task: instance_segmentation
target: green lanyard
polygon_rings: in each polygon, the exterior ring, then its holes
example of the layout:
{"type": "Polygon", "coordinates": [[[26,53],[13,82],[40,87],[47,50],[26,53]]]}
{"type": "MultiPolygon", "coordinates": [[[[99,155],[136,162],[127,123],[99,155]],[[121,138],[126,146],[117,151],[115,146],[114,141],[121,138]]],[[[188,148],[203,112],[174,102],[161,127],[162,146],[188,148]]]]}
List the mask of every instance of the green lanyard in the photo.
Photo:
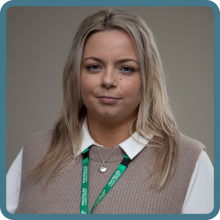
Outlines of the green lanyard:
{"type": "MultiPolygon", "coordinates": [[[[83,158],[82,177],[81,197],[81,203],[80,210],[80,214],[87,214],[88,210],[88,191],[89,171],[89,148],[86,149],[86,150],[82,152],[83,158]]],[[[111,177],[106,185],[99,195],[94,203],[92,208],[89,213],[90,215],[92,212],[92,211],[104,197],[111,189],[120,177],[127,167],[130,161],[130,158],[126,155],[125,155],[122,161],[111,177]]]]}

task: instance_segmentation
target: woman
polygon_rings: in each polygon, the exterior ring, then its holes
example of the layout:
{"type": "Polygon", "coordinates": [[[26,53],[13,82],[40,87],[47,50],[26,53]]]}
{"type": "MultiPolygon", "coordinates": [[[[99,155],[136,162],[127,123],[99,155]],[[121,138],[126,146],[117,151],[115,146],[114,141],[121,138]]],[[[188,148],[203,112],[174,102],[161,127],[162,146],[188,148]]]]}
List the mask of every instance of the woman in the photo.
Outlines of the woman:
{"type": "MultiPolygon", "coordinates": [[[[22,173],[21,184],[18,188],[17,193],[10,193],[16,187],[11,183],[13,174],[10,168],[7,178],[7,207],[14,213],[106,213],[210,213],[213,208],[213,168],[203,145],[199,142],[179,133],[177,126],[169,106],[163,70],[159,54],[152,33],[140,17],[124,10],[103,10],[86,18],[81,24],[75,36],[71,50],[63,74],[63,107],[61,113],[52,130],[48,130],[32,135],[26,142],[22,151],[22,173]],[[17,201],[12,199],[17,195],[17,201]]],[[[21,160],[19,156],[12,166],[16,166],[21,160]]]]}

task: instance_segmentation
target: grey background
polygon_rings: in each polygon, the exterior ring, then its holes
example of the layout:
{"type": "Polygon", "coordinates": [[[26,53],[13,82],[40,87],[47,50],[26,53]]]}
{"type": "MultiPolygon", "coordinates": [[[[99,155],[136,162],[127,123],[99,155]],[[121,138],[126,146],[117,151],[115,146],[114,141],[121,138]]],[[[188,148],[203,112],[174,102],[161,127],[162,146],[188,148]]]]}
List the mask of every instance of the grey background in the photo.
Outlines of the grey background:
{"type": "MultiPolygon", "coordinates": [[[[62,104],[62,73],[71,45],[73,37],[81,21],[87,16],[101,9],[111,7],[10,7],[7,12],[7,118],[7,171],[29,135],[52,127],[53,122],[62,104]]],[[[122,8],[133,12],[141,16],[152,30],[162,58],[168,86],[168,92],[179,129],[184,134],[200,141],[207,147],[208,155],[214,165],[214,41],[214,18],[212,9],[208,7],[113,7],[113,9],[122,8]]]]}

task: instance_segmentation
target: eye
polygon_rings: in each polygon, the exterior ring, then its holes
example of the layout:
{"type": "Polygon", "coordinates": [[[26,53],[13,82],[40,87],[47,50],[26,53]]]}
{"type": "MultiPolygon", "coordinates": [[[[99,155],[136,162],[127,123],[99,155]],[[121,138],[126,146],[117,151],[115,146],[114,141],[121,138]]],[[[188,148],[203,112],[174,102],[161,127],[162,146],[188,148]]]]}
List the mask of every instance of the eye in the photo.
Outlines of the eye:
{"type": "Polygon", "coordinates": [[[120,69],[124,72],[129,73],[133,73],[134,71],[135,70],[127,66],[123,67],[120,69]]]}
{"type": "Polygon", "coordinates": [[[91,66],[87,66],[86,69],[89,71],[97,71],[95,70],[102,69],[97,65],[89,65],[91,66]]]}

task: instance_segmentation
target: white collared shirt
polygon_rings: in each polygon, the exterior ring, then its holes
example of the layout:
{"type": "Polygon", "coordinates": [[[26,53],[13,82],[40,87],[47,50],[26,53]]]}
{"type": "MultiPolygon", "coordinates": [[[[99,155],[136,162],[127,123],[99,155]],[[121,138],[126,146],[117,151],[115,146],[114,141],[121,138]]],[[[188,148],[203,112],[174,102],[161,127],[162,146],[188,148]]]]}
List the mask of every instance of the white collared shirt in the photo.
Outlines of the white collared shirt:
{"type": "MultiPolygon", "coordinates": [[[[208,156],[203,150],[198,159],[197,163],[192,176],[190,182],[185,200],[182,209],[182,214],[204,214],[209,213],[213,210],[214,206],[214,170],[211,162],[208,156]]],[[[22,157],[23,147],[12,164],[7,174],[6,181],[6,207],[9,212],[14,213],[18,205],[20,189],[21,180],[22,162],[22,157]]],[[[144,147],[149,143],[135,132],[132,136],[139,142],[137,142],[131,137],[118,145],[125,151],[131,160],[141,152],[144,147]]],[[[77,153],[79,154],[92,145],[97,145],[91,137],[89,133],[87,122],[87,117],[83,123],[81,134],[82,136],[82,141],[81,152],[77,153]]]]}

